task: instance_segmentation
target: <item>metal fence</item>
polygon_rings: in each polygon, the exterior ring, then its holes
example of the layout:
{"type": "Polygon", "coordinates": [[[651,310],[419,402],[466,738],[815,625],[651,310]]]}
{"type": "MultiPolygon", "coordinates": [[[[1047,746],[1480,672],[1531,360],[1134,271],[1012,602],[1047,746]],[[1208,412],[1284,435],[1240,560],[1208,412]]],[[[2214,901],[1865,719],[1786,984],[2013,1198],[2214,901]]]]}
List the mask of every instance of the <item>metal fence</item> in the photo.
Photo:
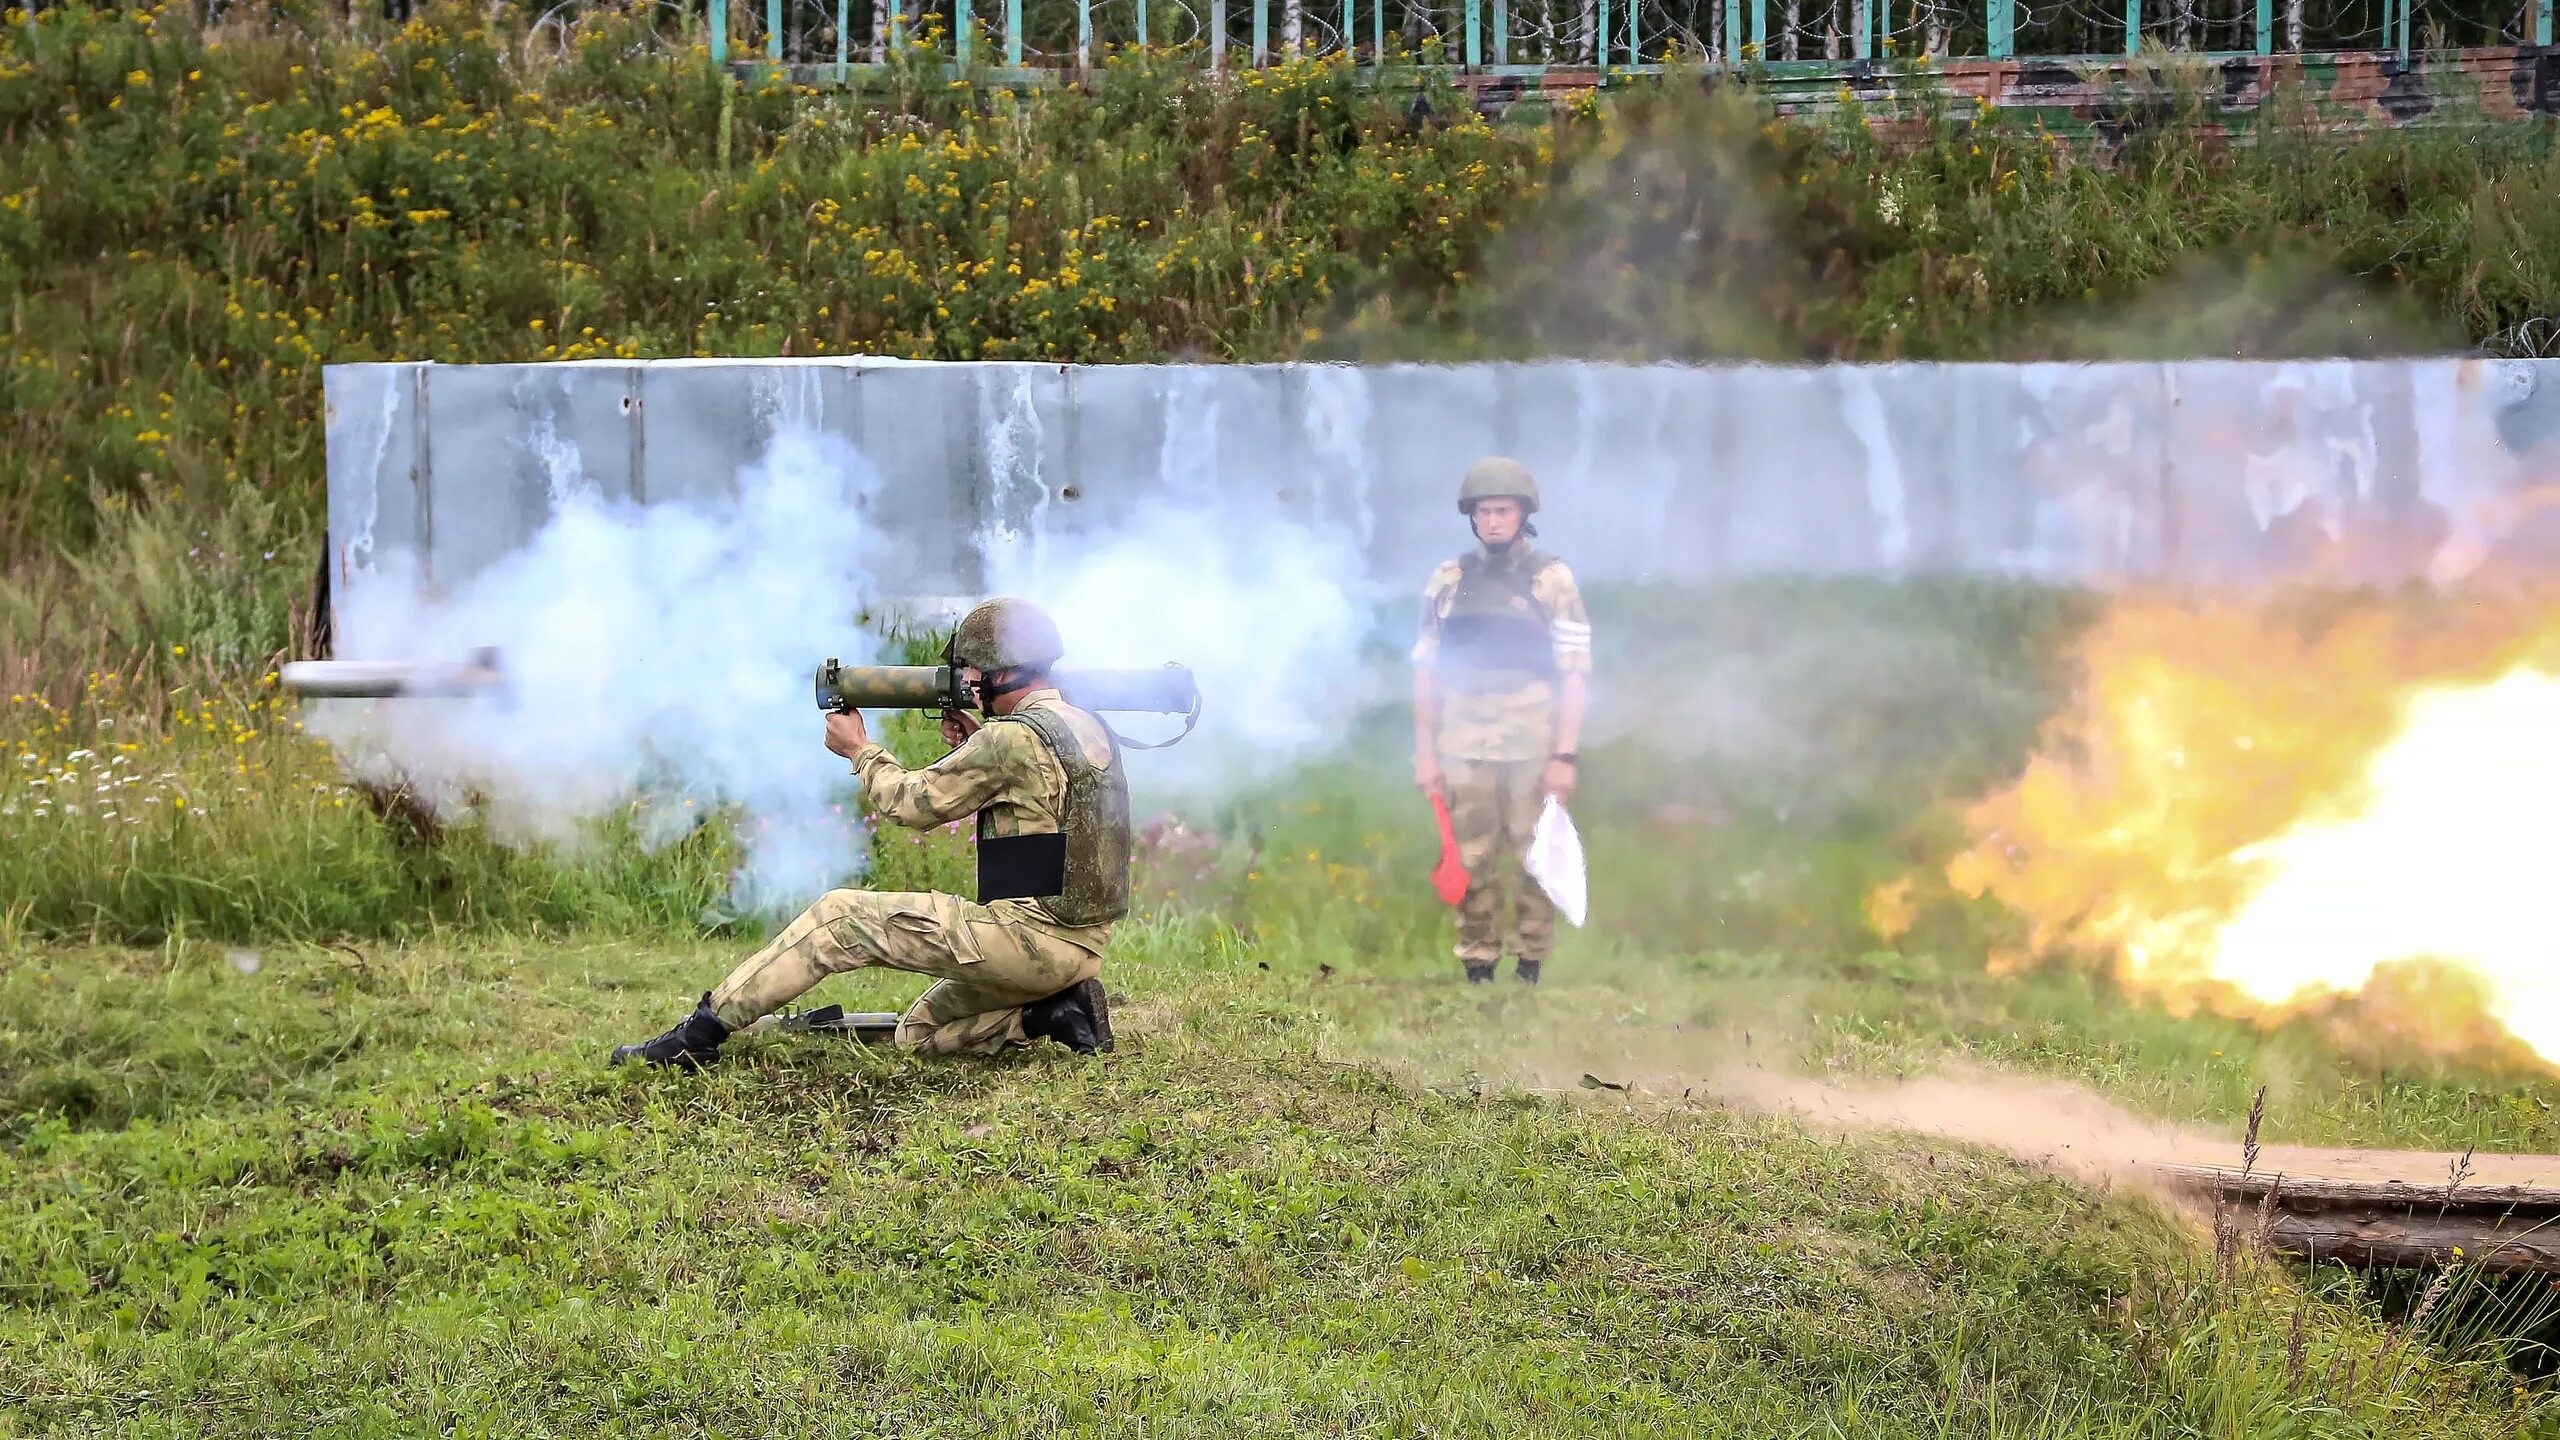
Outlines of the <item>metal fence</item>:
{"type": "Polygon", "coordinates": [[[2554,0],[1969,0],[1416,0],[709,0],[706,18],[715,59],[832,68],[841,76],[899,61],[1022,75],[1088,69],[1130,46],[1187,48],[1212,70],[1269,66],[1300,57],[1345,56],[1363,66],[1445,68],[1485,74],[1536,74],[1559,68],[1645,73],[1675,63],[1812,67],[1917,60],[2101,59],[2155,51],[2208,56],[2357,53],[2411,55],[2444,50],[2554,45],[2554,0]]]}

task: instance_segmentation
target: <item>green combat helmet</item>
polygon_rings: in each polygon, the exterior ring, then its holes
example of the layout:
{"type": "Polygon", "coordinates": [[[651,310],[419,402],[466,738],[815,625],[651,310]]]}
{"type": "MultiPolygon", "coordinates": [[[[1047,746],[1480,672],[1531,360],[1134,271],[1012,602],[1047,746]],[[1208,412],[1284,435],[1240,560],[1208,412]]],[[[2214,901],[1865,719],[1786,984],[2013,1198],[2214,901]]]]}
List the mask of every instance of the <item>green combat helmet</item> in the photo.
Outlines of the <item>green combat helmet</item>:
{"type": "Polygon", "coordinates": [[[962,619],[945,650],[947,664],[972,667],[988,674],[1017,669],[1045,671],[1064,655],[1063,638],[1053,621],[1042,610],[1024,599],[998,597],[979,604],[962,619]]]}
{"type": "Polygon", "coordinates": [[[1534,515],[1540,506],[1537,482],[1525,466],[1512,459],[1496,456],[1477,461],[1465,472],[1458,498],[1458,510],[1463,515],[1472,515],[1474,506],[1480,501],[1496,498],[1513,498],[1520,501],[1525,515],[1534,515]]]}

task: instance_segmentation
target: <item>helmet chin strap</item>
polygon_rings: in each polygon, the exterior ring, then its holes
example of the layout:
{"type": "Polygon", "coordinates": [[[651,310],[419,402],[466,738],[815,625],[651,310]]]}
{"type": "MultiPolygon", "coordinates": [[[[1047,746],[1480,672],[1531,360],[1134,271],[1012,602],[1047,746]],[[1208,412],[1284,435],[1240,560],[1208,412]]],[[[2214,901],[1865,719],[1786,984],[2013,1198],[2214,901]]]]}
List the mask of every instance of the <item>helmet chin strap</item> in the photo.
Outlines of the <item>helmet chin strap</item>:
{"type": "Polygon", "coordinates": [[[995,702],[1004,696],[1039,685],[1045,679],[1040,672],[1018,667],[1009,667],[1001,670],[982,673],[977,692],[981,712],[993,716],[995,702]]]}

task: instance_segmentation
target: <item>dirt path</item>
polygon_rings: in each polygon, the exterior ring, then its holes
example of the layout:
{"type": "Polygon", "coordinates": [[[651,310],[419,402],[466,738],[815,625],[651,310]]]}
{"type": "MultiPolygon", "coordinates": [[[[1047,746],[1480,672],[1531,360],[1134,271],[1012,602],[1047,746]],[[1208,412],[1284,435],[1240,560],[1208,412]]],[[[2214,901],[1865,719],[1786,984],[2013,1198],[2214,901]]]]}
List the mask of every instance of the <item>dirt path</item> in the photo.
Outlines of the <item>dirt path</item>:
{"type": "MultiPolygon", "coordinates": [[[[2172,1128],[2145,1120],[2076,1087],[2057,1082],[1927,1077],[1888,1087],[1850,1088],[1760,1069],[1741,1069],[1718,1076],[1713,1087],[1726,1100],[1847,1128],[1900,1130],[1981,1144],[2085,1178],[2129,1179],[2165,1165],[2236,1167],[2242,1162],[2238,1138],[2172,1128]]],[[[2450,1152],[2366,1150],[2312,1146],[2264,1145],[2254,1165],[2257,1173],[2444,1187],[2462,1159],[2450,1152]]],[[[2560,1190],[2560,1155],[2475,1154],[2462,1184],[2472,1187],[2513,1186],[2560,1190]]]]}

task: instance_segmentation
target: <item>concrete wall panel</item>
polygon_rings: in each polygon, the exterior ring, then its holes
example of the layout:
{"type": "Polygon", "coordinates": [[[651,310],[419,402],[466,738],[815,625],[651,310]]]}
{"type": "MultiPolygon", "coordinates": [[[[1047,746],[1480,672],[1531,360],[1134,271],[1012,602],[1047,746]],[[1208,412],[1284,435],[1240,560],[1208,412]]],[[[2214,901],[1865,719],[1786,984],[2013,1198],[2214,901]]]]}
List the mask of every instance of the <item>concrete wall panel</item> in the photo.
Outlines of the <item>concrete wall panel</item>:
{"type": "Polygon", "coordinates": [[[1252,525],[1284,519],[1340,530],[1368,557],[1375,585],[1401,591],[1466,541],[1451,499],[1466,464],[1486,453],[1516,454],[1542,478],[1546,542],[1594,581],[1694,581],[1728,574],[1982,572],[2093,584],[2454,581],[2520,567],[2560,568],[2560,363],[2462,361],[1766,368],[1564,363],[1455,366],[1066,366],[802,360],[474,367],[363,364],[328,371],[331,564],[341,586],[413,558],[429,588],[448,588],[530,537],[572,487],[641,500],[717,499],[783,430],[801,427],[853,443],[878,472],[867,499],[884,595],[941,599],[981,593],[991,572],[1033,574],[1045,546],[1118,531],[1159,507],[1195,508],[1252,525]]]}

